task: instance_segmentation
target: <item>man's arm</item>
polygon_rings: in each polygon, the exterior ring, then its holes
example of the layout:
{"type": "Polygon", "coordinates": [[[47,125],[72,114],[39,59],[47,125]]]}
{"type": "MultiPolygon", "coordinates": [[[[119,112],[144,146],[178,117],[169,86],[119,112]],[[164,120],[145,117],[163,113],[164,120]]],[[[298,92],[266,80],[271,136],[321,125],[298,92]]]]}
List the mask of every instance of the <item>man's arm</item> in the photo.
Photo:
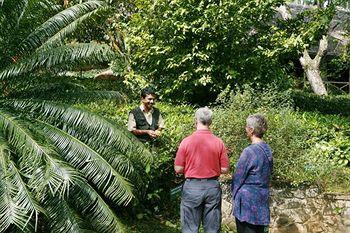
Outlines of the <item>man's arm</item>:
{"type": "Polygon", "coordinates": [[[227,148],[226,148],[223,143],[223,145],[221,155],[220,161],[221,167],[221,174],[225,174],[229,173],[230,168],[229,163],[228,152],[227,148]]]}
{"type": "Polygon", "coordinates": [[[221,174],[225,174],[229,173],[229,167],[221,167],[221,174]]]}
{"type": "Polygon", "coordinates": [[[174,169],[177,174],[182,174],[184,172],[184,168],[185,167],[176,165],[175,164],[174,169]]]}
{"type": "Polygon", "coordinates": [[[135,129],[131,131],[134,135],[142,135],[147,134],[151,137],[154,138],[158,137],[158,133],[156,131],[150,130],[143,130],[135,129]]]}
{"type": "Polygon", "coordinates": [[[185,161],[186,153],[186,152],[183,141],[180,144],[178,149],[176,155],[174,163],[174,169],[177,174],[184,174],[185,161]]]}

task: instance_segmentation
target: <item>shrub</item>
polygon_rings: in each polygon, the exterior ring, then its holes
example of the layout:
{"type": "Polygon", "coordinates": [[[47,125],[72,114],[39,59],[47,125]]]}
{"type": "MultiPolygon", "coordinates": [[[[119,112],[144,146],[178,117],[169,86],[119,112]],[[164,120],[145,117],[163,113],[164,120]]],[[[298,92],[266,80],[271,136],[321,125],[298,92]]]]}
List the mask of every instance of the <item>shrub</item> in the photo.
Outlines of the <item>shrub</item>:
{"type": "Polygon", "coordinates": [[[270,88],[265,89],[263,92],[258,92],[247,86],[244,90],[237,90],[237,92],[219,96],[222,104],[215,109],[214,131],[218,136],[222,137],[231,152],[230,157],[232,166],[237,160],[241,152],[249,143],[245,135],[245,120],[250,114],[259,113],[265,115],[268,120],[269,129],[263,139],[273,148],[274,168],[272,179],[274,185],[290,185],[294,186],[307,185],[318,185],[326,189],[331,190],[341,189],[345,190],[349,189],[350,180],[345,178],[335,180],[331,175],[338,174],[349,174],[349,168],[341,168],[338,166],[345,166],[347,162],[349,151],[349,131],[350,127],[348,119],[338,116],[334,116],[311,113],[302,113],[294,110],[291,92],[287,91],[282,93],[270,88]],[[320,145],[326,146],[324,151],[320,149],[320,145]]]}
{"type": "Polygon", "coordinates": [[[267,89],[263,92],[259,93],[255,92],[252,88],[246,87],[246,89],[235,93],[231,93],[230,98],[221,106],[216,109],[215,127],[215,131],[225,142],[230,149],[231,153],[230,157],[233,165],[236,162],[241,152],[249,143],[245,135],[245,120],[250,114],[259,113],[263,114],[268,119],[269,129],[264,138],[270,145],[273,150],[274,164],[273,180],[282,183],[300,183],[304,181],[303,172],[303,165],[305,162],[306,153],[305,149],[307,146],[305,139],[308,137],[308,133],[305,129],[304,123],[299,118],[297,114],[293,111],[289,96],[289,92],[279,93],[272,89],[267,89]]]}
{"type": "Polygon", "coordinates": [[[308,93],[300,91],[295,91],[292,95],[293,100],[295,104],[295,107],[302,111],[316,111],[325,114],[337,114],[345,116],[350,116],[350,95],[325,96],[318,96],[312,93],[308,93]]]}

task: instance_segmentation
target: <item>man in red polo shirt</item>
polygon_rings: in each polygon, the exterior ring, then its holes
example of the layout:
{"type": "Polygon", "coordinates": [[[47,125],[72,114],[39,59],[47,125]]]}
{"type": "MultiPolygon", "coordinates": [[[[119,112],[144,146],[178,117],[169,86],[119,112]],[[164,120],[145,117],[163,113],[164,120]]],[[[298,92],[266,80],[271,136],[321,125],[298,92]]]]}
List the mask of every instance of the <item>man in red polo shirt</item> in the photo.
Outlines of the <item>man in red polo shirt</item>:
{"type": "Polygon", "coordinates": [[[196,131],[191,135],[185,138],[181,143],[177,152],[174,165],[175,172],[184,174],[186,180],[183,186],[180,210],[182,229],[182,233],[197,233],[199,229],[202,220],[205,233],[215,233],[220,232],[221,222],[221,189],[220,184],[217,179],[221,173],[229,173],[229,161],[225,146],[221,139],[212,134],[209,128],[212,121],[212,112],[209,108],[205,107],[197,110],[195,114],[196,126],[196,131]]]}

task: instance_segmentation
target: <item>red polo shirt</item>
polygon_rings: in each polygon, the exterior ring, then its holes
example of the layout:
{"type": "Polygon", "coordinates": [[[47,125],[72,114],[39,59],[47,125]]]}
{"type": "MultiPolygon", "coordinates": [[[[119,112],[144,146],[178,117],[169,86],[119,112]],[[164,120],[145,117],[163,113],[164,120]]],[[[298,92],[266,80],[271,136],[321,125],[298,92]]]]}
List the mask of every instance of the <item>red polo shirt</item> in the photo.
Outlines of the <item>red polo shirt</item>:
{"type": "Polygon", "coordinates": [[[175,165],[184,167],[184,174],[186,178],[207,178],[216,177],[220,176],[221,172],[221,167],[225,168],[229,168],[229,161],[226,149],[224,144],[221,139],[212,134],[211,130],[197,130],[191,135],[185,138],[181,143],[177,152],[175,160],[175,165]]]}

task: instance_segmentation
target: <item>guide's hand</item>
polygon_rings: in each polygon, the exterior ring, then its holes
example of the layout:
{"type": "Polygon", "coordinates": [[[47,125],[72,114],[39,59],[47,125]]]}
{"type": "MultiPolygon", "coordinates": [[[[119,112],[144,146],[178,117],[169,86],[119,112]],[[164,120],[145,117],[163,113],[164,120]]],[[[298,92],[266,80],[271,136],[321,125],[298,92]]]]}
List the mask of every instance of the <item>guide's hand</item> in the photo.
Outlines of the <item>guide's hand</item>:
{"type": "Polygon", "coordinates": [[[157,136],[158,138],[161,134],[161,131],[160,130],[156,130],[155,133],[157,136]]]}
{"type": "Polygon", "coordinates": [[[148,130],[147,132],[150,137],[153,138],[157,138],[158,136],[156,132],[157,131],[152,130],[148,130]]]}

